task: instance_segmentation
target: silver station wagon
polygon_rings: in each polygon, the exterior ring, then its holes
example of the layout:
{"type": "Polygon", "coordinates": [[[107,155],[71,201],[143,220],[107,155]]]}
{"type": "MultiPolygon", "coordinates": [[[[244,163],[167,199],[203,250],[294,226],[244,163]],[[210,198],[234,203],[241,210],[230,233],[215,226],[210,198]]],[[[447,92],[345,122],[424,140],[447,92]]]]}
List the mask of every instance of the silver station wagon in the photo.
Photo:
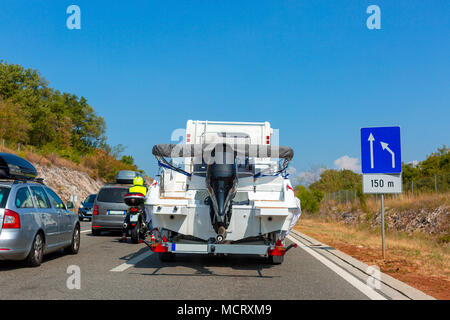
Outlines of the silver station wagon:
{"type": "MultiPolygon", "coordinates": [[[[39,266],[42,261],[43,255],[55,251],[62,249],[71,254],[78,253],[80,242],[80,227],[78,216],[69,210],[57,194],[50,188],[44,185],[42,180],[36,179],[37,173],[34,167],[27,161],[12,154],[0,153],[0,260],[25,260],[29,266],[39,266]]],[[[68,202],[68,208],[73,208],[72,204],[68,202]]]]}

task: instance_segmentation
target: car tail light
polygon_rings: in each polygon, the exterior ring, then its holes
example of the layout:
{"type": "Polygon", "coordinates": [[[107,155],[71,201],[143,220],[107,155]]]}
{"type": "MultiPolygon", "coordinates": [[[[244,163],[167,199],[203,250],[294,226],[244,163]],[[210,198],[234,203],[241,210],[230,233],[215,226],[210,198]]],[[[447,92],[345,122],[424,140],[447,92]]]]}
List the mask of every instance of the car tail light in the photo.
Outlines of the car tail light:
{"type": "Polygon", "coordinates": [[[5,229],[16,229],[20,228],[20,219],[19,214],[11,210],[7,209],[6,209],[4,213],[3,226],[2,228],[5,229]]]}
{"type": "Polygon", "coordinates": [[[94,205],[93,209],[93,213],[91,214],[95,215],[99,215],[98,205],[94,205]]]}

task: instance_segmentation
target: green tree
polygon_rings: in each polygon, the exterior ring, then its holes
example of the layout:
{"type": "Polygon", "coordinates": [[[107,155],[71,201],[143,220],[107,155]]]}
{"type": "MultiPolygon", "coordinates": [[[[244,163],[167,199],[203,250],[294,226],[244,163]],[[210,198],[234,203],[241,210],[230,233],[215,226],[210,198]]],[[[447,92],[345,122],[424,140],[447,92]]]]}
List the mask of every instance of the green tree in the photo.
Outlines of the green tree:
{"type": "Polygon", "coordinates": [[[131,166],[134,165],[134,159],[133,157],[128,155],[124,155],[124,157],[123,155],[120,161],[123,163],[131,166]]]}
{"type": "Polygon", "coordinates": [[[20,135],[17,139],[45,150],[50,150],[64,156],[77,158],[81,155],[92,153],[95,149],[106,145],[105,130],[106,126],[103,118],[98,116],[84,97],[79,98],[75,95],[67,93],[62,93],[49,87],[47,82],[36,70],[26,69],[19,65],[10,64],[0,61],[0,98],[4,101],[8,101],[8,111],[14,106],[16,117],[6,119],[6,113],[0,118],[5,138],[12,141],[11,137],[5,133],[14,130],[20,135]],[[19,133],[19,129],[6,129],[7,128],[21,128],[19,133]]]}
{"type": "Polygon", "coordinates": [[[336,191],[348,189],[358,189],[358,187],[361,183],[362,179],[360,174],[355,173],[350,170],[341,170],[327,169],[320,174],[320,180],[310,185],[309,188],[313,190],[318,190],[324,193],[336,192],[336,191]]]}
{"type": "Polygon", "coordinates": [[[298,185],[300,186],[297,186],[295,192],[296,196],[300,199],[301,203],[302,210],[305,210],[310,213],[314,213],[318,211],[320,207],[320,202],[322,201],[323,197],[323,193],[319,190],[311,190],[302,185],[298,185]]]}

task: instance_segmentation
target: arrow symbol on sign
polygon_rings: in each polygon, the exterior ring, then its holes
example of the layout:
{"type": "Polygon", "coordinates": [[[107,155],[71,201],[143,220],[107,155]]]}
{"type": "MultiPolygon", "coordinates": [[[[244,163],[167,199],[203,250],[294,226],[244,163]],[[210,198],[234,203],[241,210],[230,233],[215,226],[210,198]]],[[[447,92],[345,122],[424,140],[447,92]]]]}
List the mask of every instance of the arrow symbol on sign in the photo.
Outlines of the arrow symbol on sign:
{"type": "Polygon", "coordinates": [[[368,139],[368,140],[370,143],[370,154],[371,162],[371,166],[372,170],[374,168],[374,164],[373,149],[373,141],[376,139],[374,138],[372,133],[370,133],[370,135],[368,139]]]}
{"type": "Polygon", "coordinates": [[[386,150],[391,154],[392,158],[392,168],[395,168],[395,153],[389,148],[387,143],[381,142],[380,141],[383,150],[386,150]]]}

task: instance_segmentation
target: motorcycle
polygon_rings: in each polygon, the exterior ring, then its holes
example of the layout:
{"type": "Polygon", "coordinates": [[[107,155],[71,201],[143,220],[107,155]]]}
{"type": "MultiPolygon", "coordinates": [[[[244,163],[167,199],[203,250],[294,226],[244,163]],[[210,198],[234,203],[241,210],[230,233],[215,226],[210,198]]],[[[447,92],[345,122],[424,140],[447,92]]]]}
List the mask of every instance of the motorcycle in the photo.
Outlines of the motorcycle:
{"type": "Polygon", "coordinates": [[[127,211],[125,219],[123,225],[124,232],[127,236],[131,236],[132,243],[139,243],[145,240],[146,235],[148,231],[148,227],[145,220],[145,214],[144,210],[145,196],[140,193],[129,193],[124,196],[124,201],[129,207],[127,211]]]}

